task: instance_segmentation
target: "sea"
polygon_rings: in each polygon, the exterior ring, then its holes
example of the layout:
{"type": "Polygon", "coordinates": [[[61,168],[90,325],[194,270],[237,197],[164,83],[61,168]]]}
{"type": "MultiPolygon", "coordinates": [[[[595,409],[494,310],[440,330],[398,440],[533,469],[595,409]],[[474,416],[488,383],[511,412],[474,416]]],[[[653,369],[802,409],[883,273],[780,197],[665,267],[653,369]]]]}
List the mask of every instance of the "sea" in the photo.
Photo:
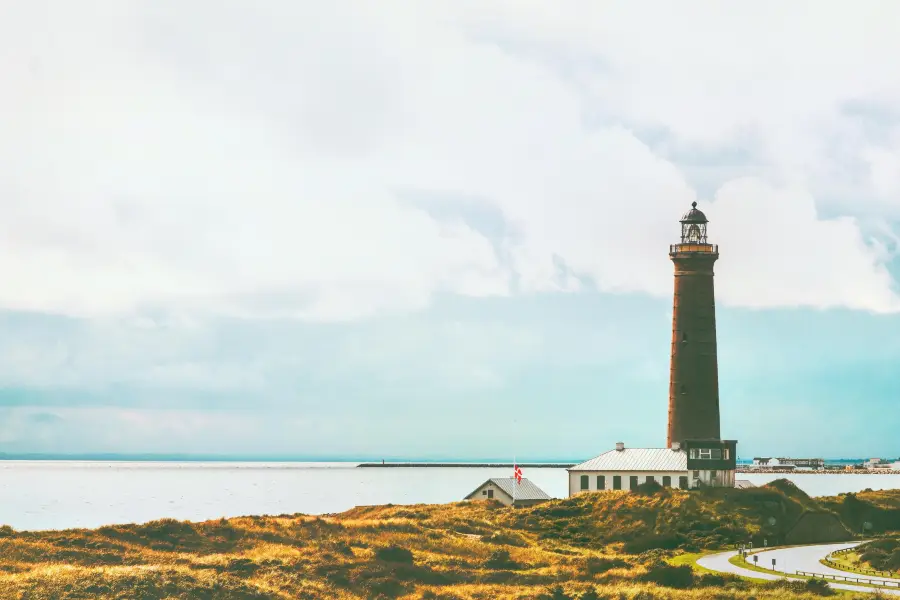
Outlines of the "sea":
{"type": "MultiPolygon", "coordinates": [[[[0,462],[0,522],[17,530],[39,530],[95,527],[112,524],[141,523],[163,518],[197,521],[247,515],[311,514],[318,515],[341,512],[360,505],[444,503],[460,500],[490,477],[511,477],[511,468],[467,467],[357,467],[357,463],[237,462],[146,462],[100,461],[4,460],[0,462]]],[[[779,478],[787,478],[812,496],[834,495],[844,492],[900,488],[900,475],[791,473],[787,474],[741,474],[737,477],[760,485],[779,478]]],[[[523,474],[555,498],[567,496],[567,475],[564,468],[531,468],[523,464],[523,474]]]]}

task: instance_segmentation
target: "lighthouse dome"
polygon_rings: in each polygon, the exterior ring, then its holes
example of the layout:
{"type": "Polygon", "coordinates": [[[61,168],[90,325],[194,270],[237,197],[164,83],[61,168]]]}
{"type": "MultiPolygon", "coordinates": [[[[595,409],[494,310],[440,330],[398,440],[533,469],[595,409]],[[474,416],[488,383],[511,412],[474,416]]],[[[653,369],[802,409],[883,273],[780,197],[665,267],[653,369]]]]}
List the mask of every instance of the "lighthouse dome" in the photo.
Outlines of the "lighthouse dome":
{"type": "Polygon", "coordinates": [[[696,208],[698,203],[696,201],[692,203],[692,207],[689,211],[685,213],[680,221],[681,223],[696,224],[703,224],[708,223],[708,220],[703,212],[696,208]]]}

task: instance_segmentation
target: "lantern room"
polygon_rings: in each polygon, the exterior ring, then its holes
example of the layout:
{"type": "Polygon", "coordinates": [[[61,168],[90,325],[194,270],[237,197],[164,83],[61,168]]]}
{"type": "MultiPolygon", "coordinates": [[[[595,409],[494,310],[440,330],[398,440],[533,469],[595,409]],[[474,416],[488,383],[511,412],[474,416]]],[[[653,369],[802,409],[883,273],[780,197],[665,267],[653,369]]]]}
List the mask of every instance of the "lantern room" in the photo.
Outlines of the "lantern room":
{"type": "Polygon", "coordinates": [[[697,202],[692,202],[692,208],[682,216],[681,222],[681,238],[680,243],[670,247],[670,253],[717,253],[717,246],[708,243],[707,228],[708,220],[703,212],[697,209],[697,202]]]}

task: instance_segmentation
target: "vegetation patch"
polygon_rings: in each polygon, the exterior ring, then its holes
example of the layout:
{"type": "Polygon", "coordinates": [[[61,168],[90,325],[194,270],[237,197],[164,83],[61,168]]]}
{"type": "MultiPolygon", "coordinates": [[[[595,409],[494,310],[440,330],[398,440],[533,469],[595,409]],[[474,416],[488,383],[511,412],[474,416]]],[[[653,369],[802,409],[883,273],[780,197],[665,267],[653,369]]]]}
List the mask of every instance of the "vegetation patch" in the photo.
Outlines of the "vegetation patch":
{"type": "MultiPolygon", "coordinates": [[[[615,491],[587,494],[514,510],[492,501],[434,505],[361,507],[327,518],[298,515],[246,517],[191,523],[164,519],[140,525],[119,525],[90,530],[19,532],[0,526],[0,598],[39,600],[77,598],[86,600],[165,599],[253,600],[261,599],[536,600],[546,598],[637,600],[751,600],[811,599],[832,593],[822,582],[792,581],[761,583],[705,571],[691,563],[705,549],[718,549],[747,541],[777,543],[802,514],[827,514],[850,519],[879,517],[879,527],[890,524],[900,510],[900,493],[861,493],[853,499],[812,499],[784,481],[760,488],[687,491],[644,486],[637,494],[615,491]]],[[[867,545],[863,553],[872,564],[888,564],[900,543],[884,538],[867,545]]]]}

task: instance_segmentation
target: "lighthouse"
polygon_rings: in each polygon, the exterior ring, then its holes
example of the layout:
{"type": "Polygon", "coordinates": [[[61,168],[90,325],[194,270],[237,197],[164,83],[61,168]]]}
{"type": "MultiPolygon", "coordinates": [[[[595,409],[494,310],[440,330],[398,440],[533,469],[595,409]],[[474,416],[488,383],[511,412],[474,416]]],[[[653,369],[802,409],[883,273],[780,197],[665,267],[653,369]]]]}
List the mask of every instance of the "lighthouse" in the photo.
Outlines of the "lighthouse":
{"type": "Polygon", "coordinates": [[[717,348],[714,286],[714,265],[719,256],[717,245],[709,243],[707,232],[708,219],[693,201],[692,208],[681,219],[681,242],[669,246],[669,255],[674,265],[674,291],[670,375],[667,447],[682,446],[689,440],[720,440],[720,425],[717,348]]]}
{"type": "Polygon", "coordinates": [[[628,448],[623,441],[616,443],[615,448],[568,469],[570,497],[585,492],[612,490],[639,490],[642,484],[654,482],[663,486],[690,489],[702,487],[736,487],[736,440],[722,440],[720,434],[717,349],[713,269],[718,256],[718,246],[709,243],[707,236],[708,219],[694,201],[691,209],[681,217],[681,241],[670,246],[669,253],[675,272],[667,443],[665,448],[628,448]]]}

